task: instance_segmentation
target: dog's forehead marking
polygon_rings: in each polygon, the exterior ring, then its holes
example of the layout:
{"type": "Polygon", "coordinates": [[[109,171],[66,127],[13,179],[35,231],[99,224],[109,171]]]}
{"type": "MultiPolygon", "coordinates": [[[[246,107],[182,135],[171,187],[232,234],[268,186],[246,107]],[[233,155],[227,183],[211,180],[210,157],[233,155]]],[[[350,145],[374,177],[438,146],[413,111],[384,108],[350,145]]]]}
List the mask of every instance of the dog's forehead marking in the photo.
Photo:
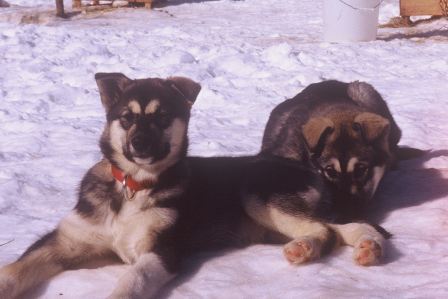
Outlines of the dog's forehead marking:
{"type": "Polygon", "coordinates": [[[141,108],[139,102],[135,100],[131,100],[128,104],[128,108],[133,112],[131,113],[137,114],[141,114],[141,108]]]}
{"type": "Polygon", "coordinates": [[[356,184],[352,184],[350,188],[350,192],[353,196],[354,195],[358,193],[358,188],[356,184]]]}
{"type": "Polygon", "coordinates": [[[334,168],[337,172],[341,173],[342,170],[341,167],[340,161],[336,158],[331,158],[330,160],[330,164],[332,164],[334,168]]]}
{"type": "Polygon", "coordinates": [[[357,157],[353,157],[351,158],[350,158],[347,164],[347,172],[350,173],[354,171],[356,163],[357,164],[359,160],[357,157]]]}
{"type": "Polygon", "coordinates": [[[147,105],[146,104],[145,110],[145,114],[152,114],[156,112],[159,109],[160,105],[160,100],[158,99],[151,99],[147,105]]]}

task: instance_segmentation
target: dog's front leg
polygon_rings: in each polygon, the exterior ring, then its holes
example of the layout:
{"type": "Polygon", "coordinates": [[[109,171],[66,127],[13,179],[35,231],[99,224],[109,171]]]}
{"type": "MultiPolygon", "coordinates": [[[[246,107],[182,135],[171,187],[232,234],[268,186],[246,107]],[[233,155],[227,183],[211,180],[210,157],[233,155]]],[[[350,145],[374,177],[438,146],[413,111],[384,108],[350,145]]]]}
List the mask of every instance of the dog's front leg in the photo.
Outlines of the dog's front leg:
{"type": "Polygon", "coordinates": [[[293,264],[299,264],[316,259],[321,256],[329,253],[337,244],[337,240],[336,235],[332,229],[324,223],[301,214],[295,214],[287,211],[278,206],[274,205],[265,204],[256,197],[247,197],[245,201],[245,209],[248,214],[254,221],[271,230],[278,232],[293,240],[285,245],[284,250],[285,257],[293,264]]]}
{"type": "Polygon", "coordinates": [[[29,247],[25,253],[15,262],[4,267],[0,268],[0,298],[15,298],[27,290],[35,286],[65,270],[75,268],[81,264],[88,261],[93,258],[111,253],[106,244],[104,238],[99,237],[95,229],[89,230],[94,226],[87,220],[75,213],[72,213],[64,219],[56,229],[46,235],[29,247]]]}
{"type": "Polygon", "coordinates": [[[344,244],[354,247],[354,252],[353,257],[356,263],[363,266],[368,266],[378,264],[384,253],[385,237],[372,226],[366,223],[349,223],[344,225],[336,224],[331,224],[331,226],[338,234],[344,244]]]}
{"type": "Polygon", "coordinates": [[[166,262],[162,256],[152,252],[141,255],[119,281],[117,286],[112,294],[107,299],[145,299],[154,297],[163,286],[175,276],[175,273],[169,270],[166,262]]]}

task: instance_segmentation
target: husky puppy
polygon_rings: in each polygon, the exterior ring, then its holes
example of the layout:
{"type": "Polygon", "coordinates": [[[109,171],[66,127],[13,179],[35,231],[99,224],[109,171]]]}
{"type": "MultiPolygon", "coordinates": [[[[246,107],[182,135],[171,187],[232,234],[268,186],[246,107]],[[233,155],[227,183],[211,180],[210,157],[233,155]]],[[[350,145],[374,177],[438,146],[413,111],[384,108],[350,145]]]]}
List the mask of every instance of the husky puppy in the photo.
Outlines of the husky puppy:
{"type": "Polygon", "coordinates": [[[213,158],[187,158],[187,130],[191,107],[201,88],[198,83],[184,77],[159,78],[132,80],[119,73],[98,73],[96,78],[107,119],[100,145],[104,158],[90,169],[81,182],[78,202],[72,212],[62,220],[56,228],[35,243],[15,262],[0,269],[0,298],[15,298],[27,290],[65,270],[79,267],[85,263],[112,254],[133,267],[118,281],[109,298],[147,298],[155,296],[159,290],[179,272],[183,258],[203,250],[220,249],[230,246],[243,246],[257,242],[265,242],[281,237],[291,241],[284,246],[285,257],[292,263],[299,264],[329,253],[338,244],[346,244],[355,247],[354,258],[356,263],[367,266],[377,263],[382,255],[384,237],[370,225],[357,223],[339,225],[328,222],[332,217],[332,200],[322,191],[323,181],[316,172],[284,158],[269,157],[213,158]]]}
{"type": "Polygon", "coordinates": [[[280,104],[272,111],[264,133],[262,148],[262,152],[303,162],[319,171],[325,179],[331,191],[340,215],[347,215],[339,220],[358,218],[366,204],[373,196],[385,172],[393,165],[399,149],[397,145],[401,136],[401,132],[392,116],[386,103],[378,92],[369,84],[362,82],[345,83],[337,81],[325,81],[310,85],[292,99],[287,100],[280,104]]]}

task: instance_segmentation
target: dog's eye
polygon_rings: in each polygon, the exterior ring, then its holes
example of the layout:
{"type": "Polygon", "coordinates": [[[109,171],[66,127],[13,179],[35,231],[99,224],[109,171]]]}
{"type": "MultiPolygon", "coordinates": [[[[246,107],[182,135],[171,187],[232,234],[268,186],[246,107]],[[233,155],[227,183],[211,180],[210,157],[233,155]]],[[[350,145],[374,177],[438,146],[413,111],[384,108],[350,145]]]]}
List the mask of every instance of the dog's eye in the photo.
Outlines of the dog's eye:
{"type": "Polygon", "coordinates": [[[358,163],[357,165],[356,163],[353,173],[353,177],[356,179],[361,179],[367,174],[368,170],[368,166],[364,164],[360,163],[358,163]]]}
{"type": "Polygon", "coordinates": [[[339,175],[339,173],[335,170],[333,166],[329,165],[325,167],[324,170],[327,176],[331,179],[337,179],[339,175]]]}
{"type": "Polygon", "coordinates": [[[163,127],[168,126],[170,122],[171,118],[171,115],[166,111],[162,111],[158,114],[157,119],[159,124],[163,127]]]}
{"type": "Polygon", "coordinates": [[[120,116],[120,120],[123,125],[127,127],[128,126],[132,123],[134,119],[134,115],[133,114],[129,112],[125,112],[120,116]]]}

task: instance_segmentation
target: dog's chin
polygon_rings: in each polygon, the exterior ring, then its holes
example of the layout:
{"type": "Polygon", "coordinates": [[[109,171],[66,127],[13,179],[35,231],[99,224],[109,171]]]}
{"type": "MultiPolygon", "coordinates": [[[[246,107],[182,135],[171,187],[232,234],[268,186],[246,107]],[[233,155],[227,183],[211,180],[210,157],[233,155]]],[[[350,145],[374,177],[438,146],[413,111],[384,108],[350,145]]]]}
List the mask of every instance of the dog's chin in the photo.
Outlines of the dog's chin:
{"type": "Polygon", "coordinates": [[[150,165],[156,161],[155,156],[147,152],[141,152],[137,151],[131,146],[129,147],[127,151],[127,158],[136,164],[144,166],[145,165],[150,165]]]}
{"type": "Polygon", "coordinates": [[[133,161],[138,164],[141,165],[150,165],[154,163],[155,162],[153,157],[145,157],[133,156],[133,161]]]}

